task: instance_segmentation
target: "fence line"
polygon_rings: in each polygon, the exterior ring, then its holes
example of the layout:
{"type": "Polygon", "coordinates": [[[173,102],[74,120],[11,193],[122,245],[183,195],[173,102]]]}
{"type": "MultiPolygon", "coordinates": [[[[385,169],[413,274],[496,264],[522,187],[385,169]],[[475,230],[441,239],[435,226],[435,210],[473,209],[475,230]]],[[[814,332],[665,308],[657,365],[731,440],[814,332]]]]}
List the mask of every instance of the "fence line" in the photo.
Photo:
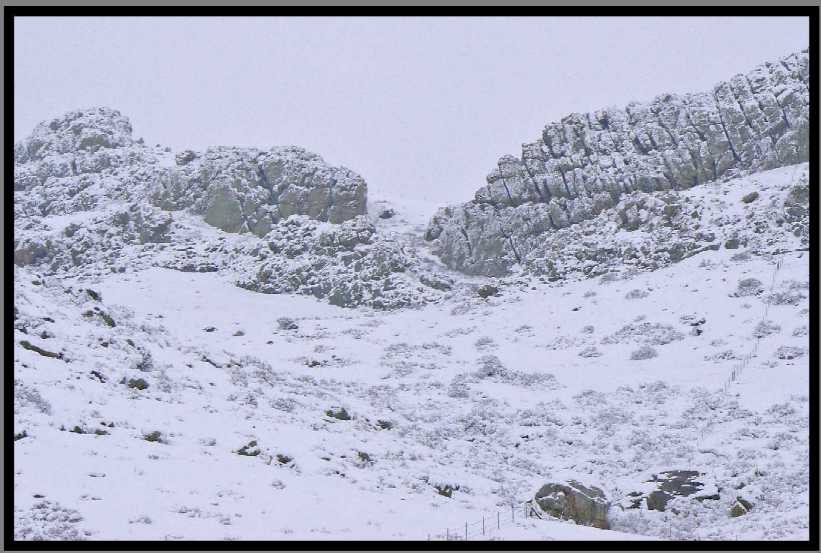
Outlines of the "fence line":
{"type": "Polygon", "coordinates": [[[467,541],[471,538],[487,539],[496,534],[503,528],[508,528],[515,525],[515,523],[531,517],[542,518],[541,514],[534,508],[530,500],[510,504],[510,512],[497,510],[494,515],[483,515],[481,519],[471,522],[466,520],[463,525],[456,527],[446,527],[443,532],[427,535],[428,541],[438,540],[453,541],[467,541]]]}
{"type": "MultiPolygon", "coordinates": [[[[732,384],[737,381],[748,366],[757,355],[760,342],[761,336],[756,333],[754,343],[751,351],[744,355],[736,365],[731,370],[721,387],[722,393],[727,394],[732,384]]],[[[784,252],[781,252],[778,257],[772,275],[768,292],[773,293],[777,280],[777,275],[783,264],[784,252]]],[[[699,430],[699,434],[697,442],[697,449],[701,449],[702,443],[704,438],[715,425],[715,421],[711,419],[706,425],[699,430]]],[[[770,305],[766,298],[764,298],[764,310],[761,318],[759,324],[763,323],[767,320],[770,305]]]]}

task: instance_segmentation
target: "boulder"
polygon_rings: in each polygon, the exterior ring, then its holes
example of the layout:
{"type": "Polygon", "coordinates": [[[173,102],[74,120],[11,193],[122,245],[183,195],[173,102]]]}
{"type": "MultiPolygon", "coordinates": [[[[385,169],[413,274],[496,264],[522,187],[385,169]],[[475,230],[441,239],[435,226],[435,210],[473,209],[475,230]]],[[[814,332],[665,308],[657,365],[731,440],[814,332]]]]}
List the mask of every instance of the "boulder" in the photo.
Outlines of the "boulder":
{"type": "Polygon", "coordinates": [[[547,514],[554,517],[573,520],[578,524],[604,529],[609,529],[608,515],[609,503],[603,491],[596,487],[587,487],[574,480],[563,483],[550,483],[543,486],[535,495],[533,501],[534,507],[547,514]]]}
{"type": "Polygon", "coordinates": [[[735,518],[746,514],[754,507],[750,502],[739,496],[731,508],[729,513],[731,517],[735,518]]]}

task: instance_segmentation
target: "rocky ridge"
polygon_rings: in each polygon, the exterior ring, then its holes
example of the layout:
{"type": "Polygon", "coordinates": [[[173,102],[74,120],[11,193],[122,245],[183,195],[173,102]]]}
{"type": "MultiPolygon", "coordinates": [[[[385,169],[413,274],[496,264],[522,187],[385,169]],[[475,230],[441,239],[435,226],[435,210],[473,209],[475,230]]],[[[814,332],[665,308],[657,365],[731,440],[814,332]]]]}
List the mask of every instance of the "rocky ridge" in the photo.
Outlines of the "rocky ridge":
{"type": "Polygon", "coordinates": [[[75,111],[38,125],[29,137],[15,145],[14,261],[19,266],[32,266],[45,274],[97,276],[158,265],[186,271],[220,271],[232,275],[241,286],[266,293],[292,292],[313,295],[343,306],[365,305],[380,308],[402,307],[436,299],[449,287],[448,279],[431,273],[413,250],[390,232],[380,232],[366,214],[367,186],[363,178],[348,168],[330,166],[318,155],[294,146],[268,149],[218,147],[202,152],[184,151],[174,155],[169,148],[153,147],[133,138],[131,123],[120,112],[105,107],[75,111]]]}
{"type": "Polygon", "coordinates": [[[426,236],[446,266],[474,275],[502,276],[510,273],[513,267],[539,265],[543,247],[556,232],[590,220],[608,209],[622,208],[625,198],[671,195],[706,183],[806,161],[809,153],[809,51],[803,50],[717,84],[711,91],[684,95],[664,94],[647,103],[632,103],[623,108],[609,108],[586,114],[573,114],[546,126],[539,139],[523,145],[521,158],[504,155],[471,202],[439,209],[430,222],[426,236]]]}

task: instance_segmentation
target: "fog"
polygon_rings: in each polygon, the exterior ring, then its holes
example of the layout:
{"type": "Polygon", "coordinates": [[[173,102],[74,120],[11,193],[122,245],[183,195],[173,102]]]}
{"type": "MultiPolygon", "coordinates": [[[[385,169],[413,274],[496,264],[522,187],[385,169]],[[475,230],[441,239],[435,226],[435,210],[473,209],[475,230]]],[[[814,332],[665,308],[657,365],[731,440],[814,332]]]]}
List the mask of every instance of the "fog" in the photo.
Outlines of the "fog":
{"type": "Polygon", "coordinates": [[[367,179],[372,196],[423,200],[432,204],[468,199],[503,153],[519,155],[521,143],[536,140],[545,124],[569,114],[650,99],[659,93],[697,91],[761,63],[809,46],[808,19],[802,18],[404,18],[38,18],[16,18],[14,46],[14,139],[24,138],[38,122],[77,108],[103,105],[116,108],[131,119],[136,137],[175,148],[203,149],[212,145],[270,146],[296,144],[321,154],[327,161],[354,169],[367,179]]]}

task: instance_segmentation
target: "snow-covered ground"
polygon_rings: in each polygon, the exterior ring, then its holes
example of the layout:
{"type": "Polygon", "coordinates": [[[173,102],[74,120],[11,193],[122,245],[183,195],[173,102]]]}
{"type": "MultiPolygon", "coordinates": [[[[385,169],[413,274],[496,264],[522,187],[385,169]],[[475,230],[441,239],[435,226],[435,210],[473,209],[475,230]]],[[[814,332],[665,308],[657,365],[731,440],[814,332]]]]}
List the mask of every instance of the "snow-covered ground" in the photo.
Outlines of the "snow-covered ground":
{"type": "MultiPolygon", "coordinates": [[[[93,281],[40,276],[28,269],[15,268],[15,433],[22,437],[15,441],[15,533],[19,539],[108,539],[413,540],[463,538],[467,521],[470,539],[808,539],[808,253],[800,250],[756,255],[720,248],[653,272],[551,284],[535,280],[501,286],[500,295],[484,299],[462,290],[437,303],[389,312],[336,307],[307,296],[261,294],[238,288],[227,273],[190,273],[161,268],[116,273],[93,281]],[[545,483],[571,478],[602,488],[611,502],[611,531],[523,516],[521,504],[545,483]],[[661,471],[698,470],[722,498],[697,504],[680,513],[623,509],[623,499],[661,471]],[[750,513],[734,518],[727,514],[738,495],[755,504],[750,513]],[[735,367],[752,353],[742,372],[723,390],[735,367]]],[[[421,208],[381,224],[409,233],[424,223],[421,208]]]]}

